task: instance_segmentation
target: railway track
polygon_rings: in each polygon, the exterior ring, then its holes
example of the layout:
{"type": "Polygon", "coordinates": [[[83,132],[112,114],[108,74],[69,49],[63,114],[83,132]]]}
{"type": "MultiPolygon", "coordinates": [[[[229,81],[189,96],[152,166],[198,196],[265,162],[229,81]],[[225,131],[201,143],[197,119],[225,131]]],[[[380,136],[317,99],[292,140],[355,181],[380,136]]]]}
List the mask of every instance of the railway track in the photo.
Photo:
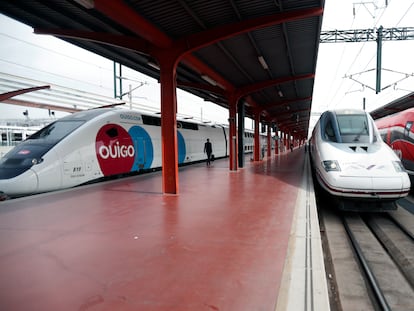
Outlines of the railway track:
{"type": "Polygon", "coordinates": [[[400,206],[398,210],[387,213],[341,213],[332,208],[332,203],[327,201],[320,204],[320,219],[324,245],[324,250],[331,297],[331,310],[414,310],[414,204],[411,198],[398,201],[400,206]]]}

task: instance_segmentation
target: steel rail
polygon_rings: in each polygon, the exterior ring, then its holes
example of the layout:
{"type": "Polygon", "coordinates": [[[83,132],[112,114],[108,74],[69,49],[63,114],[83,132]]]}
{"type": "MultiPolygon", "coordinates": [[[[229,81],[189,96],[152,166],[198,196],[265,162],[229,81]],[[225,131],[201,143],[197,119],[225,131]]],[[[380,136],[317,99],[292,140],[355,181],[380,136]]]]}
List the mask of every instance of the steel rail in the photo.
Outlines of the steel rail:
{"type": "Polygon", "coordinates": [[[346,220],[342,214],[342,221],[356,253],[359,261],[360,262],[367,277],[370,283],[375,296],[379,304],[383,310],[387,311],[391,311],[391,310],[381,289],[376,278],[368,264],[368,263],[359,245],[346,220]]]}
{"type": "Polygon", "coordinates": [[[310,169],[309,158],[306,153],[305,158],[306,186],[306,226],[305,233],[306,231],[305,255],[305,301],[304,310],[315,310],[314,305],[314,290],[313,281],[314,283],[313,274],[312,246],[312,236],[311,203],[310,193],[311,177],[311,173],[310,169]]]}
{"type": "Polygon", "coordinates": [[[389,213],[388,212],[388,216],[391,221],[405,234],[413,241],[414,241],[414,234],[402,224],[392,215],[389,213]]]}

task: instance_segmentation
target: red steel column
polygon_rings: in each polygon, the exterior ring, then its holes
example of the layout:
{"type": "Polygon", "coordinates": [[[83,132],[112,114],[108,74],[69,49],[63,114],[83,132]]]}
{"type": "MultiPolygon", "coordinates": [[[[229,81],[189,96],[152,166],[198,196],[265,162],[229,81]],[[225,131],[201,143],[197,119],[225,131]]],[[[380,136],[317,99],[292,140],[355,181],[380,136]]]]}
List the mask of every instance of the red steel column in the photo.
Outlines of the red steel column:
{"type": "Polygon", "coordinates": [[[278,155],[279,153],[279,136],[276,140],[275,138],[275,155],[278,155]]]}
{"type": "Polygon", "coordinates": [[[271,129],[270,125],[268,125],[267,130],[267,156],[270,157],[271,155],[271,129]]]}
{"type": "Polygon", "coordinates": [[[260,115],[259,113],[255,113],[254,118],[255,125],[254,126],[254,161],[259,161],[260,159],[260,149],[261,151],[260,141],[259,136],[260,138],[259,131],[259,127],[260,115]]]}
{"type": "Polygon", "coordinates": [[[280,139],[279,144],[280,142],[280,147],[279,149],[280,153],[283,153],[284,139],[284,133],[281,129],[280,134],[280,139]]]}
{"type": "Polygon", "coordinates": [[[289,149],[289,134],[287,133],[285,133],[285,150],[288,151],[289,149]]]}
{"type": "Polygon", "coordinates": [[[229,162],[229,167],[231,171],[236,171],[237,169],[237,133],[236,122],[237,104],[237,100],[231,96],[230,95],[229,102],[229,150],[229,158],[230,164],[229,162]]]}
{"type": "Polygon", "coordinates": [[[176,63],[174,60],[167,57],[159,58],[160,70],[161,105],[161,133],[162,155],[162,174],[163,192],[170,194],[178,194],[179,189],[178,170],[178,158],[177,135],[176,113],[177,111],[176,84],[176,63]]]}

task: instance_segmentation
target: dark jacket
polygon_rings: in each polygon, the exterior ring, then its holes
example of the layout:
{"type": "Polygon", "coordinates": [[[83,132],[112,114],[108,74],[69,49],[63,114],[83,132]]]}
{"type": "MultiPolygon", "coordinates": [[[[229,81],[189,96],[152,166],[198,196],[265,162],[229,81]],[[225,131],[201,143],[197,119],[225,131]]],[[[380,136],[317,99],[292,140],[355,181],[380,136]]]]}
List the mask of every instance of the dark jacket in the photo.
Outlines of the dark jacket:
{"type": "Polygon", "coordinates": [[[208,154],[211,154],[212,152],[212,146],[211,142],[206,142],[204,146],[204,152],[208,154]]]}

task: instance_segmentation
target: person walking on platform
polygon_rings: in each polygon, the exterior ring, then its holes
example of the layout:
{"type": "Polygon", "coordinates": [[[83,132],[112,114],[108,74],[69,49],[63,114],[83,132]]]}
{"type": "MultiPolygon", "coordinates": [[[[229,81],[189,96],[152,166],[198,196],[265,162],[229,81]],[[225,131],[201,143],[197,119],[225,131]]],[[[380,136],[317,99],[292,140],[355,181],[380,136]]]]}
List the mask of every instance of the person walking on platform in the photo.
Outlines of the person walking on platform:
{"type": "Polygon", "coordinates": [[[212,151],[212,145],[208,138],[207,139],[204,145],[204,153],[208,154],[207,155],[207,160],[206,165],[209,166],[210,166],[211,157],[212,151]]]}

